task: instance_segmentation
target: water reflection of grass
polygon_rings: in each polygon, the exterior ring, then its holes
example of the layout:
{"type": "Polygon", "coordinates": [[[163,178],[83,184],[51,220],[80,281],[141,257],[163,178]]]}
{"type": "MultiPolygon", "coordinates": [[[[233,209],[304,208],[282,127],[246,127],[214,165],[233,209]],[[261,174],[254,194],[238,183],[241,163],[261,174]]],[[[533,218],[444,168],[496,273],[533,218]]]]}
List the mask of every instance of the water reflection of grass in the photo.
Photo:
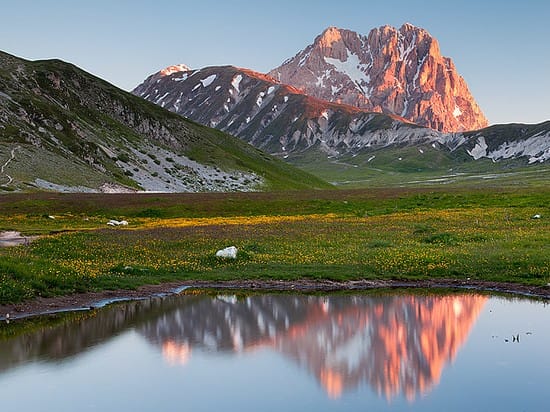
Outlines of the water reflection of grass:
{"type": "Polygon", "coordinates": [[[332,194],[284,195],[217,195],[213,197],[202,195],[180,197],[180,203],[160,198],[156,207],[132,198],[116,198],[116,215],[106,212],[109,198],[95,206],[90,202],[70,201],[62,197],[46,206],[26,201],[23,205],[1,199],[9,212],[0,217],[0,229],[24,230],[28,233],[52,233],[28,246],[0,250],[0,303],[15,302],[36,296],[47,296],[102,289],[131,288],[144,284],[186,279],[220,280],[225,279],[387,279],[466,278],[542,285],[550,282],[550,233],[548,192],[484,192],[483,196],[476,192],[443,193],[398,191],[391,193],[345,192],[332,194]],[[236,245],[241,252],[236,260],[222,260],[214,257],[216,250],[229,245],[236,245]],[[128,228],[105,229],[106,217],[126,218],[132,223],[128,228]],[[152,214],[140,212],[153,208],[162,212],[152,214]],[[44,217],[44,213],[57,214],[56,219],[44,217]],[[543,219],[530,219],[536,213],[543,214],[543,219]],[[234,203],[242,206],[242,215],[238,214],[234,203]],[[231,213],[222,210],[220,205],[227,205],[231,213]]]}
{"type": "Polygon", "coordinates": [[[48,328],[50,329],[61,326],[80,322],[91,318],[95,316],[97,312],[92,310],[88,311],[75,311],[32,317],[22,320],[17,320],[3,324],[0,328],[0,343],[3,341],[15,338],[18,336],[23,335],[48,328]]]}

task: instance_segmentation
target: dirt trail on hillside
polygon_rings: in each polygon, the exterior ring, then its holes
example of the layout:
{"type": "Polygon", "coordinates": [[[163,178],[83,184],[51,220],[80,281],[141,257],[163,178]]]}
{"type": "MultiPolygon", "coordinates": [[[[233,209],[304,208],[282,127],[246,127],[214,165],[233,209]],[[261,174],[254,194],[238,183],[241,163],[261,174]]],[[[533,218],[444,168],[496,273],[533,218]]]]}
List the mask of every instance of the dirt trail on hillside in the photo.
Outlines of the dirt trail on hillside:
{"type": "Polygon", "coordinates": [[[7,186],[11,184],[13,182],[13,178],[5,172],[5,168],[9,165],[9,163],[15,159],[15,151],[21,148],[22,147],[18,146],[13,149],[10,151],[11,156],[4,164],[0,166],[0,176],[4,175],[9,180],[5,183],[1,185],[6,186],[7,186]]]}

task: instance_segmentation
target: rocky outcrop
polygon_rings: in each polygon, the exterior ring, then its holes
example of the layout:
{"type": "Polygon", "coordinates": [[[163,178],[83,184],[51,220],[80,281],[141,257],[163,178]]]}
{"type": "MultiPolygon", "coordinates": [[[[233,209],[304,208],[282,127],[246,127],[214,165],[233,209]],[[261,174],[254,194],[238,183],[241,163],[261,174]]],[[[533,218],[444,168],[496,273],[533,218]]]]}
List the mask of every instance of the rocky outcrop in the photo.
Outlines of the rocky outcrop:
{"type": "Polygon", "coordinates": [[[372,111],[397,115],[423,126],[446,132],[453,132],[479,129],[487,126],[488,122],[471,94],[465,81],[458,73],[451,59],[441,55],[438,43],[427,31],[407,23],[399,29],[385,26],[372,30],[366,37],[352,31],[330,27],[315,39],[314,43],[269,73],[273,77],[283,83],[302,89],[306,94],[329,101],[348,104],[372,111]]]}

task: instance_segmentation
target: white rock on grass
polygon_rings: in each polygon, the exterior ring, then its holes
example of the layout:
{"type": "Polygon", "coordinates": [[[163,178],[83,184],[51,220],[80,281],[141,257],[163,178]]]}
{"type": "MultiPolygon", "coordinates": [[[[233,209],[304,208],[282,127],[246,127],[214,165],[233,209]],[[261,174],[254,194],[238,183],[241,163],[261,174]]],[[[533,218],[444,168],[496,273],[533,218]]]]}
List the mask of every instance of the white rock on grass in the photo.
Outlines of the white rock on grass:
{"type": "Polygon", "coordinates": [[[118,221],[113,219],[108,222],[107,221],[107,225],[112,226],[127,226],[128,224],[129,223],[125,220],[118,221]]]}
{"type": "Polygon", "coordinates": [[[540,214],[536,214],[532,216],[532,219],[541,219],[541,215],[540,214]]]}
{"type": "Polygon", "coordinates": [[[217,251],[216,253],[216,257],[234,259],[236,259],[238,250],[235,246],[231,246],[217,251]]]}

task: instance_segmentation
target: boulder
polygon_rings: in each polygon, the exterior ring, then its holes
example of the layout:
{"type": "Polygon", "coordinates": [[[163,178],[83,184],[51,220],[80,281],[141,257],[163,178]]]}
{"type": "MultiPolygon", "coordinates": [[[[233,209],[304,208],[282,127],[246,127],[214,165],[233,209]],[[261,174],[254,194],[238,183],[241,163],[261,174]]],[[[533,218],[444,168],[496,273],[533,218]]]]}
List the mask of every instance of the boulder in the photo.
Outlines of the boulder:
{"type": "Polygon", "coordinates": [[[125,220],[118,221],[113,219],[108,222],[107,221],[107,225],[112,226],[127,226],[128,224],[129,223],[125,220]]]}
{"type": "Polygon", "coordinates": [[[237,257],[238,250],[235,246],[231,246],[217,251],[216,253],[216,257],[218,257],[228,259],[236,259],[237,257]]]}

